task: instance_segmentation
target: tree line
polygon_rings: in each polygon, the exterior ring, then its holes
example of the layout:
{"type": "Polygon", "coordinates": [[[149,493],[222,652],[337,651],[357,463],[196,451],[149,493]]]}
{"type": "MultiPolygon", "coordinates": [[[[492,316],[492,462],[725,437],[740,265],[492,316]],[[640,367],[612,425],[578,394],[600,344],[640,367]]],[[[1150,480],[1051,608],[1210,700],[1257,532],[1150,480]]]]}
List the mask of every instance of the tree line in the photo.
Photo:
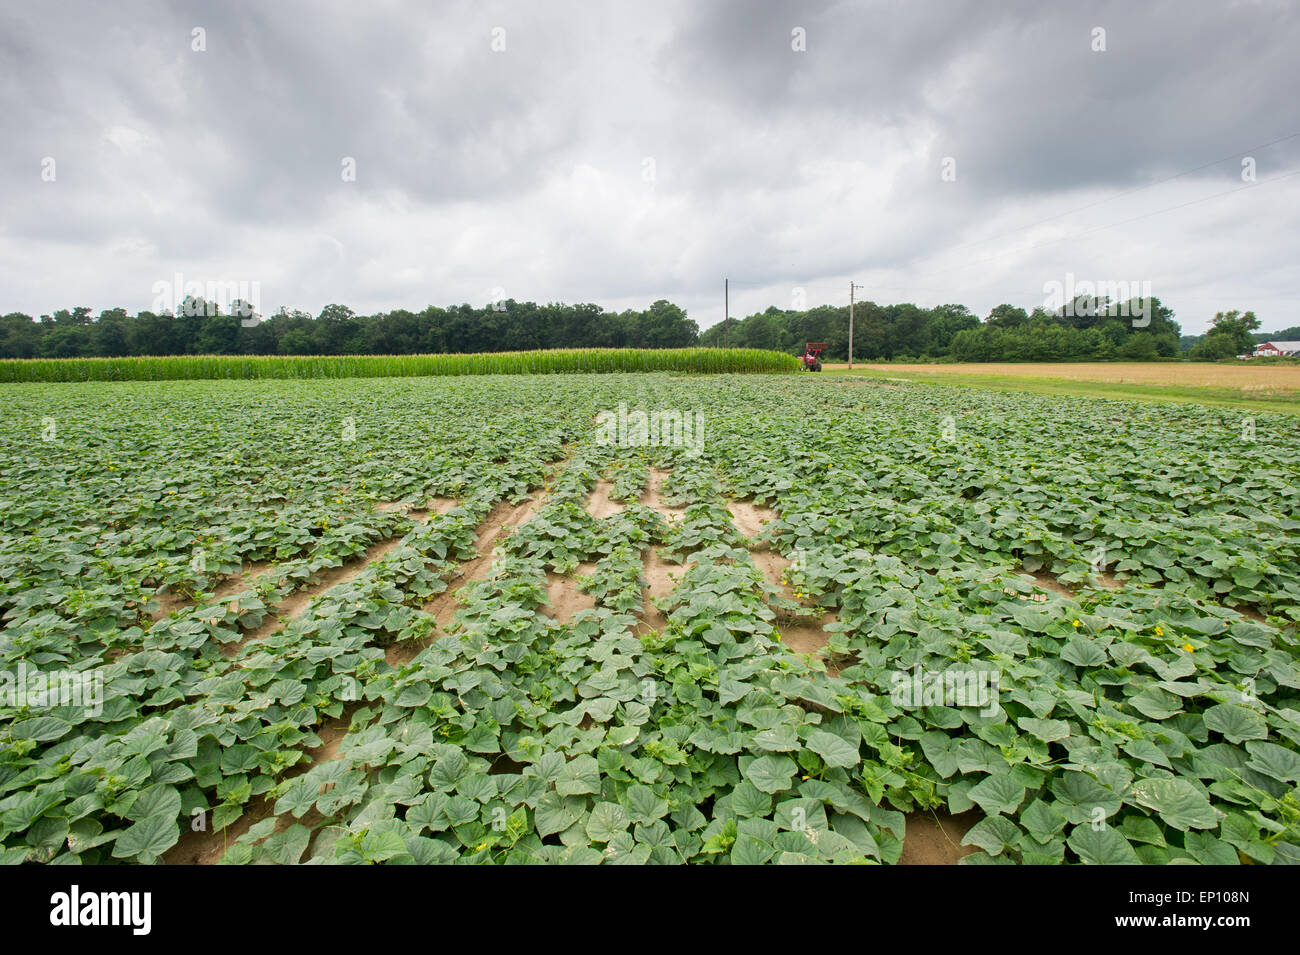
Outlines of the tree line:
{"type": "MultiPolygon", "coordinates": [[[[359,315],[344,305],[328,304],[317,316],[286,308],[265,319],[247,313],[236,301],[228,311],[201,299],[187,299],[175,313],[143,311],[132,316],[123,308],[106,309],[95,316],[84,306],[35,317],[15,312],[0,317],[0,358],[109,357],[202,354],[264,355],[470,353],[582,347],[659,348],[731,345],[800,354],[808,341],[827,342],[824,361],[844,361],[848,358],[849,307],[821,306],[803,310],[771,308],[700,331],[683,309],[662,298],[643,310],[606,311],[597,305],[504,301],[481,307],[462,305],[359,315]]],[[[1219,312],[1205,336],[1183,336],[1172,311],[1156,298],[1124,303],[1081,297],[1056,310],[999,305],[982,319],[959,303],[926,308],[909,303],[886,305],[864,300],[854,308],[853,351],[856,360],[1053,361],[1175,358],[1179,356],[1213,360],[1248,352],[1261,337],[1253,312],[1219,312]]]]}
{"type": "Polygon", "coordinates": [[[1233,311],[1216,315],[1209,333],[1200,335],[1184,336],[1181,341],[1182,349],[1197,358],[1212,359],[1219,355],[1242,354],[1252,350],[1254,346],[1269,341],[1300,341],[1300,326],[1291,326],[1274,332],[1261,332],[1256,330],[1260,323],[1252,311],[1241,314],[1233,311]],[[1216,332],[1221,335],[1226,334],[1232,337],[1227,339],[1221,338],[1204,346],[1200,346],[1210,335],[1216,332]],[[1247,341],[1246,332],[1250,337],[1247,341]]]}
{"type": "MultiPolygon", "coordinates": [[[[854,308],[853,353],[856,360],[1036,361],[1151,359],[1177,356],[1181,331],[1170,310],[1154,297],[1143,302],[1113,303],[1106,299],[1080,297],[1052,312],[1040,306],[1030,311],[1006,303],[996,307],[982,320],[963,305],[947,304],[927,309],[912,304],[882,305],[867,300],[854,308]]],[[[771,309],[732,323],[728,329],[718,325],[701,334],[701,344],[733,344],[798,351],[806,341],[826,341],[825,361],[846,361],[848,354],[849,308],[826,306],[805,311],[771,309]]]]}
{"type": "Polygon", "coordinates": [[[92,318],[90,308],[62,309],[37,321],[19,312],[0,317],[0,357],[17,358],[107,357],[198,354],[287,355],[474,353],[586,347],[631,348],[680,348],[698,344],[698,326],[677,306],[661,299],[642,311],[606,312],[594,304],[570,305],[507,301],[477,308],[466,304],[448,308],[430,307],[418,312],[402,309],[371,315],[358,315],[345,305],[329,304],[315,317],[305,312],[284,309],[268,318],[244,317],[237,301],[226,311],[211,303],[187,300],[175,313],[141,312],[132,317],[122,308],[109,309],[92,318]]]}

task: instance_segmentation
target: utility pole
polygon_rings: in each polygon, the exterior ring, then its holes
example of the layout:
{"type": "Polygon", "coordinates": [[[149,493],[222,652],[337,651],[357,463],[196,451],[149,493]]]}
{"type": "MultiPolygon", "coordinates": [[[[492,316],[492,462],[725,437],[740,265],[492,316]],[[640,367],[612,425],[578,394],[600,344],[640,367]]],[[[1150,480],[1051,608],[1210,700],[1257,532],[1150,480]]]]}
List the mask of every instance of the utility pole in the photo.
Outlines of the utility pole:
{"type": "Polygon", "coordinates": [[[724,348],[729,347],[729,278],[724,278],[724,348]]]}
{"type": "Polygon", "coordinates": [[[851,280],[850,285],[850,307],[849,326],[848,349],[848,368],[851,372],[853,368],[853,347],[854,325],[854,289],[864,287],[860,285],[856,285],[851,280]]]}

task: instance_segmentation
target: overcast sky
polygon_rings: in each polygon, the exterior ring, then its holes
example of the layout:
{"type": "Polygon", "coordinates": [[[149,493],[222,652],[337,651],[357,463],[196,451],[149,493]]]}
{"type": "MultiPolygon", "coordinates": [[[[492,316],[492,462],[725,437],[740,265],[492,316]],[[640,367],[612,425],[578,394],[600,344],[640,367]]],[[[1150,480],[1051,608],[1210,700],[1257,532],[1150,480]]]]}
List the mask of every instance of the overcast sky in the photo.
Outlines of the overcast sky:
{"type": "Polygon", "coordinates": [[[262,312],[343,303],[360,312],[507,298],[637,307],[668,297],[705,328],[723,318],[723,276],[730,276],[733,317],[775,305],[847,304],[851,278],[875,302],[964,303],[982,316],[1002,301],[1033,308],[1051,280],[1148,281],[1188,333],[1203,331],[1216,309],[1254,308],[1268,331],[1300,323],[1300,134],[1300,104],[1300,4],[1285,2],[753,2],[349,2],[339,3],[12,3],[0,15],[0,309],[39,314],[75,305],[145,309],[172,278],[258,282],[262,312]],[[1243,181],[1243,158],[1253,158],[1255,182],[1243,181]]]}

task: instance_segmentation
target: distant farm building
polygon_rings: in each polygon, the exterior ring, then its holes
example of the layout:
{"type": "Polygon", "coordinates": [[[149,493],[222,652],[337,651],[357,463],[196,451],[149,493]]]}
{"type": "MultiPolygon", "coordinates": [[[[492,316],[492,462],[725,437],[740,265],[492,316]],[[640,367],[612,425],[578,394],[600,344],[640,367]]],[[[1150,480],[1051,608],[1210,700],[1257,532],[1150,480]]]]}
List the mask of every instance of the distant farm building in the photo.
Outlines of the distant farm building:
{"type": "Polygon", "coordinates": [[[1266,357],[1295,356],[1300,355],[1300,341],[1269,341],[1258,344],[1253,351],[1253,357],[1266,357]]]}

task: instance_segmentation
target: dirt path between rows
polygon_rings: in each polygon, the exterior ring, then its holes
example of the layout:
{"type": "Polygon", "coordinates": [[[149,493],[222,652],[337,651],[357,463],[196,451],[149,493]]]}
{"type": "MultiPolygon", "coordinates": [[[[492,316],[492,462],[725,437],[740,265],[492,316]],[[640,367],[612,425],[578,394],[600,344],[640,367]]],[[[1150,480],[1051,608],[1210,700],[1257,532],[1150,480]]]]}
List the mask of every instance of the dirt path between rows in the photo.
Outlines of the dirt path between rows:
{"type": "MultiPolygon", "coordinates": [[[[819,655],[829,639],[825,626],[838,620],[835,612],[817,612],[813,617],[797,617],[787,614],[778,614],[777,627],[782,642],[795,653],[819,655]]],[[[807,605],[803,598],[798,597],[793,587],[785,581],[785,575],[791,564],[790,560],[766,544],[758,544],[751,547],[750,555],[755,565],[771,585],[780,589],[784,597],[796,603],[807,605]]],[[[777,514],[769,508],[750,501],[730,501],[727,505],[737,529],[751,540],[760,537],[767,525],[777,518],[777,514]]]]}
{"type": "Polygon", "coordinates": [[[363,555],[352,559],[337,567],[327,569],[319,573],[317,583],[291,592],[281,601],[268,609],[260,624],[246,631],[240,640],[222,645],[222,652],[228,657],[234,657],[246,645],[263,639],[290,625],[304,613],[313,601],[334,588],[352,581],[364,573],[371,563],[387,555],[401,543],[403,537],[394,537],[379,542],[368,548],[363,555]]]}
{"type": "Polygon", "coordinates": [[[961,842],[969,829],[979,821],[979,813],[969,812],[954,816],[940,811],[909,813],[906,818],[906,828],[902,852],[898,865],[956,865],[964,857],[978,851],[976,846],[962,846],[961,842]]]}
{"type": "MultiPolygon", "coordinates": [[[[642,576],[645,583],[642,605],[634,632],[639,636],[652,632],[661,632],[668,624],[667,615],[653,602],[666,599],[672,595],[686,570],[686,564],[671,564],[663,559],[657,546],[651,546],[644,550],[642,576]]],[[[646,486],[640,497],[640,503],[659,513],[669,523],[679,520],[686,508],[666,504],[663,498],[663,484],[671,471],[651,467],[646,486]]]]}
{"type": "Polygon", "coordinates": [[[762,532],[767,524],[776,519],[776,515],[772,510],[749,501],[731,501],[726,505],[737,529],[747,537],[753,539],[758,537],[762,532]]]}
{"type": "Polygon", "coordinates": [[[595,563],[583,563],[578,566],[571,575],[562,575],[552,572],[548,573],[547,599],[549,604],[541,609],[543,613],[560,624],[568,624],[581,611],[594,609],[597,605],[595,598],[580,589],[576,577],[592,573],[596,568],[595,563]]]}
{"type": "Polygon", "coordinates": [[[665,519],[670,521],[681,516],[685,510],[684,506],[667,504],[664,500],[663,489],[663,483],[671,472],[663,469],[651,468],[646,488],[640,499],[641,503],[660,513],[665,519]]]}
{"type": "Polygon", "coordinates": [[[435,616],[436,633],[426,641],[395,644],[386,649],[385,659],[390,666],[398,667],[406,665],[450,628],[456,612],[461,607],[460,594],[467,584],[485,578],[495,559],[497,544],[516,528],[530,520],[544,505],[548,497],[551,481],[568,463],[572,456],[571,452],[549,467],[542,486],[532,491],[523,503],[515,504],[505,500],[497,503],[477,530],[475,544],[476,556],[461,564],[447,589],[424,605],[424,611],[435,616]]]}
{"type": "MultiPolygon", "coordinates": [[[[459,566],[458,586],[439,595],[424,608],[436,616],[442,629],[454,614],[458,590],[471,580],[482,578],[491,563],[496,543],[515,526],[528,520],[539,508],[548,490],[550,478],[568,459],[552,467],[545,486],[534,491],[523,503],[516,505],[504,500],[496,505],[480,527],[475,543],[479,556],[459,566]]],[[[181,818],[181,838],[161,859],[166,864],[205,865],[218,863],[227,850],[254,825],[274,815],[274,801],[260,794],[249,801],[242,816],[221,830],[194,831],[186,826],[193,821],[181,818]]],[[[281,616],[288,622],[300,615],[315,597],[361,574],[370,563],[397,547],[406,535],[375,544],[364,556],[325,573],[318,584],[295,593],[275,607],[276,615],[251,632],[236,646],[273,632],[281,616]]],[[[337,757],[358,703],[352,703],[337,717],[329,719],[316,730],[320,745],[304,751],[305,758],[284,774],[284,779],[293,778],[337,757]]],[[[422,524],[430,514],[443,515],[458,503],[451,498],[433,498],[425,509],[406,509],[406,513],[422,524]]],[[[410,644],[390,647],[385,657],[390,664],[399,665],[412,659],[425,647],[410,644]]],[[[313,808],[301,821],[286,816],[277,823],[278,832],[299,821],[310,826],[322,820],[313,808]]],[[[402,508],[399,502],[386,509],[402,508]]],[[[320,833],[313,831],[312,844],[320,833]]]]}
{"type": "MultiPolygon", "coordinates": [[[[164,865],[213,865],[219,863],[228,848],[258,823],[274,815],[275,801],[262,794],[250,799],[242,815],[222,829],[192,830],[193,819],[180,818],[181,834],[179,841],[160,858],[164,865]]],[[[285,772],[283,779],[290,779],[309,771],[317,765],[338,758],[339,749],[351,723],[352,714],[359,704],[348,705],[340,716],[329,719],[315,732],[322,744],[304,751],[306,758],[285,772]]],[[[310,827],[324,818],[313,808],[298,821],[287,815],[275,828],[282,832],[295,822],[300,822],[310,827]]],[[[203,819],[210,824],[211,814],[205,813],[203,819]]]]}
{"type": "Polygon", "coordinates": [[[640,636],[653,631],[660,632],[668,625],[667,615],[654,603],[671,597],[686,569],[685,565],[670,564],[661,557],[657,547],[649,547],[644,555],[643,577],[645,584],[640,618],[633,632],[640,636]]]}
{"type": "Polygon", "coordinates": [[[602,519],[621,513],[626,505],[611,499],[609,495],[613,486],[611,482],[603,479],[598,481],[587,499],[586,506],[587,511],[593,518],[602,519]]]}

